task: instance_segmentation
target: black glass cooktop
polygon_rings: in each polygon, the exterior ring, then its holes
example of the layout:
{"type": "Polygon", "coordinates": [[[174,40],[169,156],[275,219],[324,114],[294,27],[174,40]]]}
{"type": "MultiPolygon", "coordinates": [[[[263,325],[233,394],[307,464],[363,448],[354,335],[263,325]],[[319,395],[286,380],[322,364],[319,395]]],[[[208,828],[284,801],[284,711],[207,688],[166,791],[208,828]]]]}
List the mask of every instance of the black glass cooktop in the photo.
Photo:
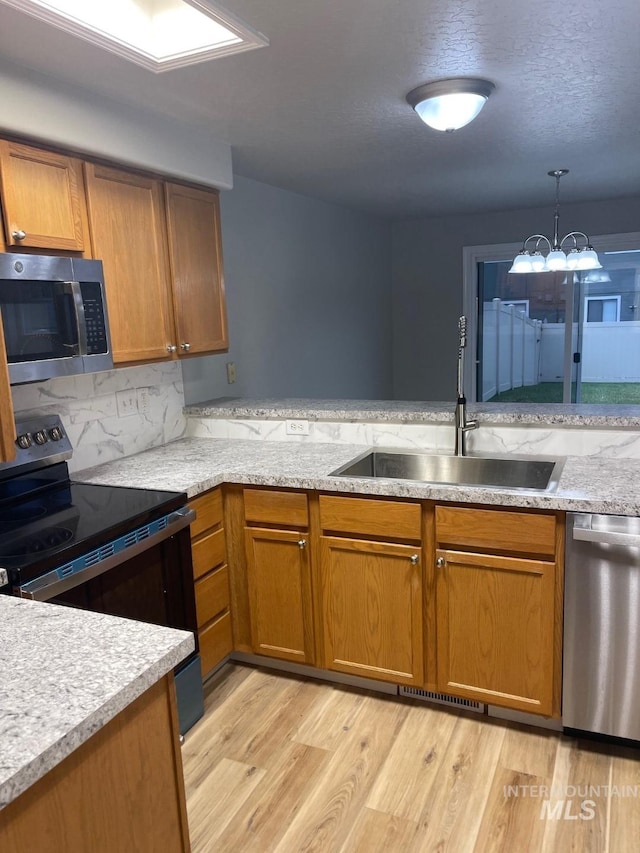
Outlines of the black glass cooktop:
{"type": "Polygon", "coordinates": [[[182,493],[76,483],[65,481],[55,483],[57,465],[50,470],[0,484],[0,566],[8,570],[12,584],[23,583],[94,548],[185,505],[188,497],[182,493]]]}

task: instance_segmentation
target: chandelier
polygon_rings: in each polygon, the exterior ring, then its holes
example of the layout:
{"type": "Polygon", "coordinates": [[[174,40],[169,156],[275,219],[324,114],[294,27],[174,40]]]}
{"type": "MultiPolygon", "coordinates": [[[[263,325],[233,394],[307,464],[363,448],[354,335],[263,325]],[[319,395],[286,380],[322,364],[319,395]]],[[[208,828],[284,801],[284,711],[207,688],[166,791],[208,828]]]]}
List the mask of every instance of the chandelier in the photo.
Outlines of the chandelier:
{"type": "Polygon", "coordinates": [[[508,273],[533,273],[555,271],[581,271],[602,269],[602,266],[588,236],[581,231],[572,231],[559,239],[559,190],[561,178],[568,173],[569,169],[559,169],[548,172],[549,176],[555,178],[556,186],[553,241],[541,234],[534,234],[526,238],[521,249],[516,256],[508,273]],[[548,251],[546,258],[540,250],[540,246],[546,244],[548,251]],[[535,240],[532,250],[527,247],[535,240]],[[568,243],[569,249],[565,249],[568,243]]]}

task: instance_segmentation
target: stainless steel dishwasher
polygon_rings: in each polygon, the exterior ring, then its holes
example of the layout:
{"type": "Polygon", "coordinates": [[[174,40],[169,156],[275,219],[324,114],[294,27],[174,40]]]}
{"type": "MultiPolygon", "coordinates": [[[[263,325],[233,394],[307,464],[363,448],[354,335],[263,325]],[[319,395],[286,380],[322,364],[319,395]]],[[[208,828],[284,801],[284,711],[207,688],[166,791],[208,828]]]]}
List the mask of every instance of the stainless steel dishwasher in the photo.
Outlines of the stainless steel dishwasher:
{"type": "Polygon", "coordinates": [[[621,516],[569,513],[567,517],[567,541],[565,579],[563,695],[563,727],[640,741],[640,518],[621,516]]]}

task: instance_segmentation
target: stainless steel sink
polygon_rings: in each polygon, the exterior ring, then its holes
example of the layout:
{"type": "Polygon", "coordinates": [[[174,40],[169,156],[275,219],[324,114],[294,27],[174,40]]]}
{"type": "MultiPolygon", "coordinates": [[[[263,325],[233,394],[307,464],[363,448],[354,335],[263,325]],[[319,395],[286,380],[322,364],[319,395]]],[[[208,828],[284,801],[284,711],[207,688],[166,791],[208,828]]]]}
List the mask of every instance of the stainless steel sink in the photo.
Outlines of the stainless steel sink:
{"type": "Polygon", "coordinates": [[[481,486],[506,489],[549,491],[557,486],[564,460],[560,458],[542,458],[534,456],[510,456],[506,458],[470,456],[433,455],[382,451],[371,451],[332,472],[331,476],[398,479],[450,485],[481,486]]]}

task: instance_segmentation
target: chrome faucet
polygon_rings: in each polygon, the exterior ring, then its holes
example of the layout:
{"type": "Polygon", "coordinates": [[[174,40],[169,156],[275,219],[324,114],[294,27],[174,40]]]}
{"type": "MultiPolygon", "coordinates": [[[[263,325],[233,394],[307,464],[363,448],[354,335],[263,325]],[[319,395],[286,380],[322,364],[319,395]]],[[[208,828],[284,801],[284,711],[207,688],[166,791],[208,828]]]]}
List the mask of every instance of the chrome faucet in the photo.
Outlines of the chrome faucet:
{"type": "Polygon", "coordinates": [[[456,456],[466,456],[466,433],[477,428],[479,424],[477,420],[467,420],[466,399],[464,392],[463,382],[464,372],[464,353],[467,343],[466,331],[467,323],[466,315],[459,318],[458,324],[459,338],[457,384],[457,401],[455,411],[455,447],[454,451],[456,456]]]}

